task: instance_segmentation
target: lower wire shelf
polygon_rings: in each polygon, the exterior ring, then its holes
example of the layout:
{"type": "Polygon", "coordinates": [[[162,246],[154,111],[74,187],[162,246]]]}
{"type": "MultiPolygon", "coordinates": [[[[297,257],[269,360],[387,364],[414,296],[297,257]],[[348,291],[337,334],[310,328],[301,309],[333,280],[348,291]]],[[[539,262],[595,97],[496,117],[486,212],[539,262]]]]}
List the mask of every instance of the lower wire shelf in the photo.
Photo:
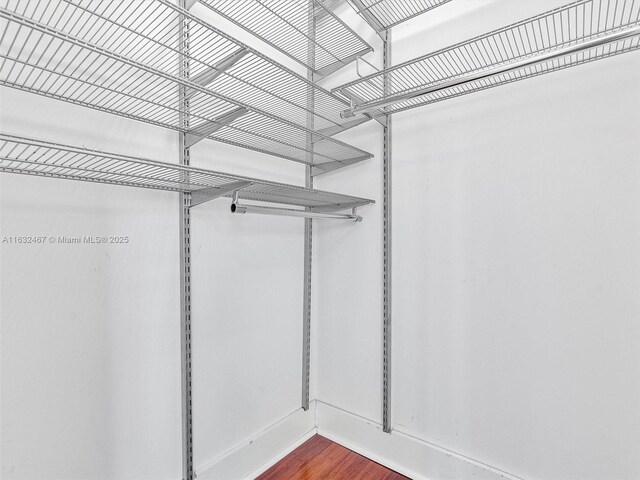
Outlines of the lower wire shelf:
{"type": "MultiPolygon", "coordinates": [[[[219,197],[232,198],[235,206],[239,199],[299,207],[304,209],[288,209],[295,216],[320,216],[375,203],[367,199],[213,171],[84,148],[0,133],[0,172],[42,176],[187,193],[191,193],[192,207],[219,197]]],[[[341,218],[357,220],[355,213],[325,217],[330,218],[341,218]]],[[[261,204],[261,213],[270,208],[282,214],[282,207],[268,207],[261,204]]]]}

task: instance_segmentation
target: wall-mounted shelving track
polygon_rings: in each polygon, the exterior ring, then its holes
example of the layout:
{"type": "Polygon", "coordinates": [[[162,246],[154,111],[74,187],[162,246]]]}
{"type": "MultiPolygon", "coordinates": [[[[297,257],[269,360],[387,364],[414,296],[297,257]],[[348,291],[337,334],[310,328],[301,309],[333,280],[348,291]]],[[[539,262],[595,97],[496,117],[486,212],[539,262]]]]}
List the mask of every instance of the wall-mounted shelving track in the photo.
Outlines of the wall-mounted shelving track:
{"type": "MultiPolygon", "coordinates": [[[[178,131],[179,162],[174,164],[0,133],[0,172],[11,173],[177,192],[180,206],[180,302],[183,480],[195,478],[193,454],[191,319],[191,208],[219,197],[232,198],[231,211],[305,217],[305,346],[306,398],[308,403],[311,230],[311,217],[361,221],[355,210],[374,201],[313,189],[313,176],[367,159],[373,155],[331,137],[335,134],[371,119],[369,114],[345,120],[339,113],[350,105],[341,97],[318,86],[315,81],[371,50],[370,46],[321,4],[321,0],[273,0],[269,2],[237,1],[247,8],[269,4],[269,17],[259,14],[258,24],[265,40],[296,59],[310,60],[308,78],[297,74],[189,13],[197,0],[104,1],[100,0],[0,0],[0,18],[4,24],[0,37],[0,85],[102,111],[178,131]],[[306,188],[190,167],[190,147],[205,138],[306,164],[306,188]]],[[[202,0],[212,10],[214,1],[202,0]]]]}
{"type": "Polygon", "coordinates": [[[380,33],[446,3],[452,0],[348,0],[355,9],[376,32],[380,33]]]}
{"type": "Polygon", "coordinates": [[[185,193],[190,193],[192,206],[220,197],[232,198],[235,191],[239,193],[239,199],[300,207],[307,207],[312,211],[329,213],[374,203],[367,199],[230,174],[90,149],[0,133],[0,172],[41,176],[185,193]]]}
{"type": "Polygon", "coordinates": [[[333,89],[353,101],[352,108],[344,110],[343,116],[348,117],[354,113],[389,114],[448,99],[627,52],[640,49],[640,0],[581,0],[563,7],[384,70],[333,89]]]}
{"type": "Polygon", "coordinates": [[[1,39],[0,84],[184,132],[181,115],[188,115],[189,145],[206,138],[308,164],[306,119],[309,114],[314,116],[314,175],[371,158],[371,154],[330,137],[354,122],[340,119],[339,111],[346,106],[343,100],[222,33],[166,0],[152,0],[141,2],[104,2],[97,0],[54,0],[46,2],[21,2],[17,0],[5,0],[1,3],[0,16],[7,24],[1,39]],[[181,15],[190,21],[189,78],[180,77],[177,65],[181,49],[178,27],[181,15]],[[179,87],[186,88],[190,111],[185,113],[176,96],[179,87]],[[313,112],[307,110],[306,95],[311,87],[316,99],[313,112]]]}
{"type": "Polygon", "coordinates": [[[321,77],[329,74],[350,63],[360,56],[372,51],[371,47],[347,25],[335,15],[318,0],[271,0],[267,2],[258,0],[231,1],[227,0],[198,0],[203,5],[249,32],[304,66],[311,69],[316,77],[321,77]],[[316,53],[313,67],[308,60],[308,43],[312,43],[316,53]],[[309,4],[313,10],[314,24],[312,30],[308,20],[309,4]]]}

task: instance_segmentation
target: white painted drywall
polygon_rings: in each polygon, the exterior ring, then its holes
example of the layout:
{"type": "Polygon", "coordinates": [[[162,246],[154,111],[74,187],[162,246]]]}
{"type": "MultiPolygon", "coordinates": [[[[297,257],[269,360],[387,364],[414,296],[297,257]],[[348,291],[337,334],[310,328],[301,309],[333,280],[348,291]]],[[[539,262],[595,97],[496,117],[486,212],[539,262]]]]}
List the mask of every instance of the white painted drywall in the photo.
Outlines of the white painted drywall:
{"type": "MultiPolygon", "coordinates": [[[[2,479],[175,479],[181,476],[179,280],[177,221],[177,194],[62,180],[0,174],[0,241],[5,237],[31,235],[48,237],[43,245],[0,244],[0,318],[2,355],[1,408],[2,479]],[[128,236],[128,244],[87,245],[50,243],[49,237],[77,235],[128,236]]],[[[173,162],[177,146],[171,132],[5,88],[0,91],[2,132],[173,162]]]]}
{"type": "MultiPolygon", "coordinates": [[[[635,478],[640,475],[638,349],[640,306],[638,125],[640,53],[633,53],[398,115],[394,118],[394,337],[393,428],[525,478],[635,478]]],[[[2,478],[180,478],[180,406],[177,199],[174,194],[2,174],[0,178],[1,235],[52,233],[128,232],[133,240],[127,247],[2,247],[0,285],[2,350],[2,478]]],[[[196,467],[209,464],[297,408],[300,392],[302,229],[300,220],[227,216],[228,203],[222,199],[193,211],[194,421],[196,467]]],[[[362,210],[366,221],[357,225],[314,222],[313,360],[312,397],[379,422],[381,405],[381,203],[362,210]]],[[[3,131],[175,162],[175,133],[80,108],[4,89],[0,95],[3,131]]],[[[556,6],[560,1],[457,0],[394,30],[394,60],[399,62],[556,6]]],[[[338,137],[377,154],[377,158],[318,178],[315,186],[381,200],[380,126],[371,122],[338,137]]],[[[303,181],[300,165],[203,142],[193,148],[193,164],[294,183],[303,181]]],[[[330,86],[353,77],[351,67],[326,82],[330,86]]],[[[356,23],[359,19],[344,5],[337,10],[356,23]]],[[[358,30],[375,43],[375,36],[360,26],[358,30]]]]}
{"type": "MultiPolygon", "coordinates": [[[[634,479],[640,477],[640,313],[640,87],[640,53],[635,52],[395,115],[393,141],[393,426],[397,430],[527,479],[634,479]]],[[[379,209],[362,224],[372,231],[321,229],[318,234],[316,290],[318,399],[379,422],[381,386],[380,246],[379,209]]],[[[564,4],[557,1],[460,1],[451,2],[394,30],[394,62],[403,61],[564,4]]],[[[323,188],[352,187],[380,198],[380,160],[376,158],[375,173],[370,164],[317,182],[323,188]]],[[[380,144],[371,124],[342,137],[371,149],[380,144]]]]}
{"type": "MultiPolygon", "coordinates": [[[[347,226],[328,221],[314,223],[314,256],[312,310],[312,348],[314,373],[312,381],[317,398],[368,418],[376,418],[381,408],[381,397],[377,393],[381,388],[381,330],[377,328],[381,314],[382,298],[381,265],[382,229],[381,125],[374,120],[336,135],[336,138],[374,154],[375,158],[316,177],[314,187],[326,190],[342,192],[375,200],[375,204],[360,208],[364,219],[361,223],[347,226]]],[[[345,2],[333,10],[360,34],[376,51],[367,55],[366,60],[376,65],[381,65],[381,40],[345,2]]],[[[322,80],[321,85],[329,89],[353,79],[356,65],[352,64],[322,80]]],[[[363,73],[367,67],[362,63],[363,73]]]]}
{"type": "MultiPolygon", "coordinates": [[[[180,319],[178,195],[171,193],[4,174],[0,175],[0,236],[29,235],[128,235],[130,243],[116,246],[52,245],[31,246],[1,245],[2,425],[2,479],[172,479],[181,478],[180,319]]],[[[280,217],[231,216],[228,199],[221,199],[192,210],[192,280],[195,467],[210,463],[300,407],[301,379],[303,220],[280,217]]],[[[177,133],[5,88],[0,91],[2,132],[173,162],[177,162],[177,133]]],[[[304,180],[302,165],[209,142],[192,147],[192,165],[299,184],[304,180]]]]}
{"type": "MultiPolygon", "coordinates": [[[[221,199],[192,210],[192,268],[194,381],[194,447],[196,470],[301,406],[303,235],[304,220],[297,218],[250,215],[231,215],[229,199],[221,199]]],[[[231,164],[239,154],[209,141],[192,149],[193,164],[242,173],[252,173],[231,164]]],[[[302,166],[256,154],[252,157],[253,175],[260,178],[276,177],[289,183],[297,183],[304,178],[302,166]]]]}

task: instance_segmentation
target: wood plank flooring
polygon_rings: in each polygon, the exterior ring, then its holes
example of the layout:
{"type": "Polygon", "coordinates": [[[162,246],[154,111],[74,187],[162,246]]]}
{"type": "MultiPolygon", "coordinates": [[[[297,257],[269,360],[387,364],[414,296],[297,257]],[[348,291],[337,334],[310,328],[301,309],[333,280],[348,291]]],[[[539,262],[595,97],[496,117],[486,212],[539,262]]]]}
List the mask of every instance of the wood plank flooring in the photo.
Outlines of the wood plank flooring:
{"type": "Polygon", "coordinates": [[[316,435],[310,439],[262,474],[255,480],[408,480],[408,478],[393,471],[319,435],[316,435]]]}

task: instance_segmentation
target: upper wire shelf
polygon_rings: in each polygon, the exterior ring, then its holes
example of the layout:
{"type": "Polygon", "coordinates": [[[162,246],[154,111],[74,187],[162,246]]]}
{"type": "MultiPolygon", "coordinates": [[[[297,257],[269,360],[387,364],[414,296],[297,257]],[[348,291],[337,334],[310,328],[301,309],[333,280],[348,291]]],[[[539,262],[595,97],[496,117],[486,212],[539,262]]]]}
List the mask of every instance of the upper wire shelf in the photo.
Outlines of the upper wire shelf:
{"type": "Polygon", "coordinates": [[[347,25],[322,4],[320,0],[246,0],[240,1],[218,0],[199,0],[201,4],[253,34],[265,42],[311,70],[318,76],[322,77],[350,63],[360,56],[372,51],[371,47],[347,25]],[[309,53],[309,43],[315,48],[312,62],[309,53]],[[313,23],[309,20],[312,14],[313,23]]]}
{"type": "MultiPolygon", "coordinates": [[[[276,62],[267,56],[255,50],[189,13],[182,11],[183,15],[189,20],[189,36],[188,55],[190,76],[211,82],[216,91],[235,99],[239,99],[284,118],[291,120],[300,125],[306,126],[311,115],[315,132],[328,129],[345,124],[339,113],[344,100],[276,62]],[[308,93],[313,90],[313,109],[308,104],[308,93]],[[221,72],[220,79],[215,73],[221,72]]],[[[174,39],[173,32],[166,32],[153,40],[161,45],[167,45],[174,39]]],[[[299,5],[288,5],[294,14],[306,16],[306,10],[299,11],[299,5]]],[[[174,17],[177,8],[166,0],[155,0],[174,11],[174,17]]],[[[251,0],[245,0],[239,3],[248,7],[251,0]]],[[[237,6],[237,2],[226,2],[237,6]]]]}
{"type": "Polygon", "coordinates": [[[98,0],[57,0],[45,2],[22,2],[18,0],[5,0],[1,3],[0,17],[7,21],[0,42],[0,84],[189,133],[191,143],[206,137],[234,145],[312,165],[316,174],[360,161],[373,155],[331,138],[322,132],[336,133],[345,122],[339,119],[339,112],[346,104],[335,95],[314,86],[303,77],[286,70],[245,46],[224,35],[166,0],[135,2],[105,2],[98,0]],[[307,110],[306,95],[310,88],[315,88],[314,112],[307,110]],[[188,102],[187,112],[177,93],[181,89],[188,102]],[[307,140],[314,139],[312,161],[307,140]],[[315,130],[303,126],[310,116],[315,130]],[[188,30],[188,37],[180,37],[183,29],[188,30]]]}
{"type": "Polygon", "coordinates": [[[236,191],[240,199],[304,207],[323,212],[333,212],[369,204],[372,200],[246,177],[117,154],[0,133],[0,172],[23,174],[171,191],[192,194],[192,206],[221,196],[232,198],[236,191]]]}
{"type": "Polygon", "coordinates": [[[580,0],[568,5],[387,69],[333,89],[352,101],[352,107],[341,113],[347,117],[355,113],[390,114],[520,80],[631,51],[640,48],[640,0],[580,0]]]}
{"type": "Polygon", "coordinates": [[[355,9],[376,32],[381,33],[386,30],[446,3],[452,0],[348,0],[355,9]]]}

